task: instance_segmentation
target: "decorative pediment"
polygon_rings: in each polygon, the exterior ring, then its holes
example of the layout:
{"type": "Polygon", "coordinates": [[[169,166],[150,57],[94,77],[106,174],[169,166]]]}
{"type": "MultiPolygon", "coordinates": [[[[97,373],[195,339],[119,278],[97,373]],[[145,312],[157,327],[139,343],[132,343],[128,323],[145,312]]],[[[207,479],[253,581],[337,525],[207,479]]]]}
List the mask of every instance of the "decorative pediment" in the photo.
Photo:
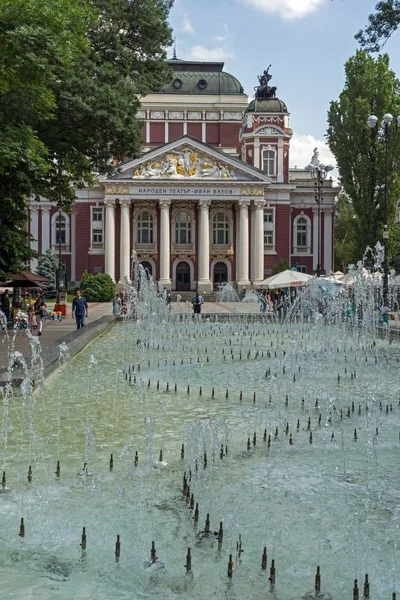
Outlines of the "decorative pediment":
{"type": "MultiPolygon", "coordinates": [[[[116,173],[112,180],[126,181],[173,180],[184,180],[185,182],[206,181],[235,182],[233,181],[271,183],[270,178],[260,170],[218,149],[185,135],[181,138],[149,151],[139,158],[119,165],[116,173]]],[[[110,184],[110,178],[106,179],[110,184]]]]}
{"type": "Polygon", "coordinates": [[[267,126],[259,129],[256,132],[257,135],[270,136],[281,136],[285,134],[282,130],[272,126],[267,126]]]}
{"type": "Polygon", "coordinates": [[[147,161],[135,169],[133,175],[133,179],[185,179],[189,178],[198,179],[210,178],[213,179],[236,179],[235,171],[223,160],[218,160],[203,153],[196,152],[188,146],[186,146],[160,156],[147,161]]]}

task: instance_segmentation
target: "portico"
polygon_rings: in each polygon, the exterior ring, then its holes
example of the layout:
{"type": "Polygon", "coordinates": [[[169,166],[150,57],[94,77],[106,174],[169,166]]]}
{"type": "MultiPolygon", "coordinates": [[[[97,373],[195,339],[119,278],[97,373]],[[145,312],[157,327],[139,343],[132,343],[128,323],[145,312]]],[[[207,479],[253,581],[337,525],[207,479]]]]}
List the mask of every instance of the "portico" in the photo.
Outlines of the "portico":
{"type": "Polygon", "coordinates": [[[269,178],[258,170],[208,147],[198,141],[185,137],[145,155],[141,158],[122,165],[117,178],[103,180],[105,213],[105,270],[115,281],[117,272],[116,255],[116,231],[119,231],[119,282],[129,278],[131,248],[135,249],[139,262],[152,261],[154,267],[153,278],[169,289],[186,289],[189,281],[190,289],[200,288],[205,293],[212,292],[215,282],[225,278],[237,283],[239,289],[250,285],[250,271],[253,284],[264,279],[264,228],[263,213],[265,190],[270,184],[269,178]],[[118,205],[120,222],[115,218],[118,205]],[[214,273],[216,264],[219,275],[214,273]]]}

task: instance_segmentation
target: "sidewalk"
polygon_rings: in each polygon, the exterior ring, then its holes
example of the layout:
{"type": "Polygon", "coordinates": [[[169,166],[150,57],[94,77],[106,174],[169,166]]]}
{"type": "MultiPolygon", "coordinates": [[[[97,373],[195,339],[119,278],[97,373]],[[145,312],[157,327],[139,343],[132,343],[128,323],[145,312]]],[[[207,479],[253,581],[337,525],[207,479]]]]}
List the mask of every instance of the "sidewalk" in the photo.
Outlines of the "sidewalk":
{"type": "MultiPolygon", "coordinates": [[[[43,324],[42,336],[38,337],[42,349],[42,353],[45,367],[58,356],[58,345],[65,341],[69,344],[79,339],[79,347],[83,347],[93,336],[94,329],[97,331],[100,325],[105,326],[113,319],[112,314],[112,302],[105,303],[89,303],[88,317],[85,321],[85,327],[77,332],[75,319],[72,319],[71,304],[68,305],[67,316],[61,321],[46,320],[43,324]]],[[[32,355],[30,343],[25,329],[17,329],[16,331],[8,330],[8,340],[7,335],[4,331],[0,332],[0,386],[3,385],[7,377],[7,371],[12,341],[14,338],[14,348],[11,350],[21,352],[25,359],[28,365],[30,365],[32,355]]],[[[14,375],[16,380],[20,380],[21,372],[16,368],[14,375]]]]}

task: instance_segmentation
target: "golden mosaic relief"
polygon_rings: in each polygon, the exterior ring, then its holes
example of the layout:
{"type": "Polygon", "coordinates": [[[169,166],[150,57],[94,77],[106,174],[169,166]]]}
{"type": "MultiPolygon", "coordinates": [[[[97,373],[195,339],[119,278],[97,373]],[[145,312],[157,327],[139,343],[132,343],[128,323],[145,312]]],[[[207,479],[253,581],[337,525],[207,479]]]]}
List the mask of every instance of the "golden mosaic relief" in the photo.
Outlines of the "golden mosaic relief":
{"type": "Polygon", "coordinates": [[[121,184],[107,184],[105,187],[105,193],[107,194],[118,195],[122,195],[129,194],[129,188],[127,185],[121,184]]]}
{"type": "Polygon", "coordinates": [[[252,186],[243,186],[241,189],[241,195],[244,196],[264,196],[264,190],[262,187],[252,186]]]}
{"type": "Polygon", "coordinates": [[[236,179],[235,173],[233,169],[222,161],[216,160],[210,157],[194,152],[190,148],[186,147],[181,150],[168,153],[152,162],[148,161],[135,170],[133,178],[167,178],[171,179],[192,178],[231,179],[236,179]]]}

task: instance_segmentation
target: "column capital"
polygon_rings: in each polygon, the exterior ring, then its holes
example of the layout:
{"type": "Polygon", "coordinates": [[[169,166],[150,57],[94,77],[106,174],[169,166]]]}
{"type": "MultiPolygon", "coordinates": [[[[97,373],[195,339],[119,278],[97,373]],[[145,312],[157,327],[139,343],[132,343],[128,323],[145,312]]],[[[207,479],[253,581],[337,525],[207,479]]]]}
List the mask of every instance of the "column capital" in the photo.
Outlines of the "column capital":
{"type": "Polygon", "coordinates": [[[211,204],[211,200],[209,199],[200,199],[199,202],[199,206],[200,210],[208,210],[211,204]]]}
{"type": "Polygon", "coordinates": [[[238,206],[241,208],[248,208],[250,205],[251,200],[249,199],[240,199],[238,203],[238,206]]]}
{"type": "Polygon", "coordinates": [[[120,198],[122,199],[119,199],[119,203],[121,207],[125,207],[128,208],[131,206],[131,199],[124,198],[120,198]]]}
{"type": "Polygon", "coordinates": [[[45,214],[49,214],[51,210],[51,206],[43,206],[42,208],[41,206],[42,213],[45,214]]]}
{"type": "Polygon", "coordinates": [[[116,203],[116,199],[114,198],[105,198],[104,201],[105,206],[108,207],[114,207],[116,203]]]}
{"type": "Polygon", "coordinates": [[[30,204],[29,207],[30,211],[34,213],[38,212],[40,208],[40,206],[36,204],[37,205],[34,205],[30,204]]]}
{"type": "Polygon", "coordinates": [[[257,209],[261,209],[264,208],[265,204],[266,204],[265,200],[261,199],[256,199],[258,200],[253,200],[252,203],[253,207],[257,209]]]}
{"type": "Polygon", "coordinates": [[[159,205],[161,209],[169,209],[169,208],[171,204],[171,199],[160,199],[159,201],[159,205]]]}

